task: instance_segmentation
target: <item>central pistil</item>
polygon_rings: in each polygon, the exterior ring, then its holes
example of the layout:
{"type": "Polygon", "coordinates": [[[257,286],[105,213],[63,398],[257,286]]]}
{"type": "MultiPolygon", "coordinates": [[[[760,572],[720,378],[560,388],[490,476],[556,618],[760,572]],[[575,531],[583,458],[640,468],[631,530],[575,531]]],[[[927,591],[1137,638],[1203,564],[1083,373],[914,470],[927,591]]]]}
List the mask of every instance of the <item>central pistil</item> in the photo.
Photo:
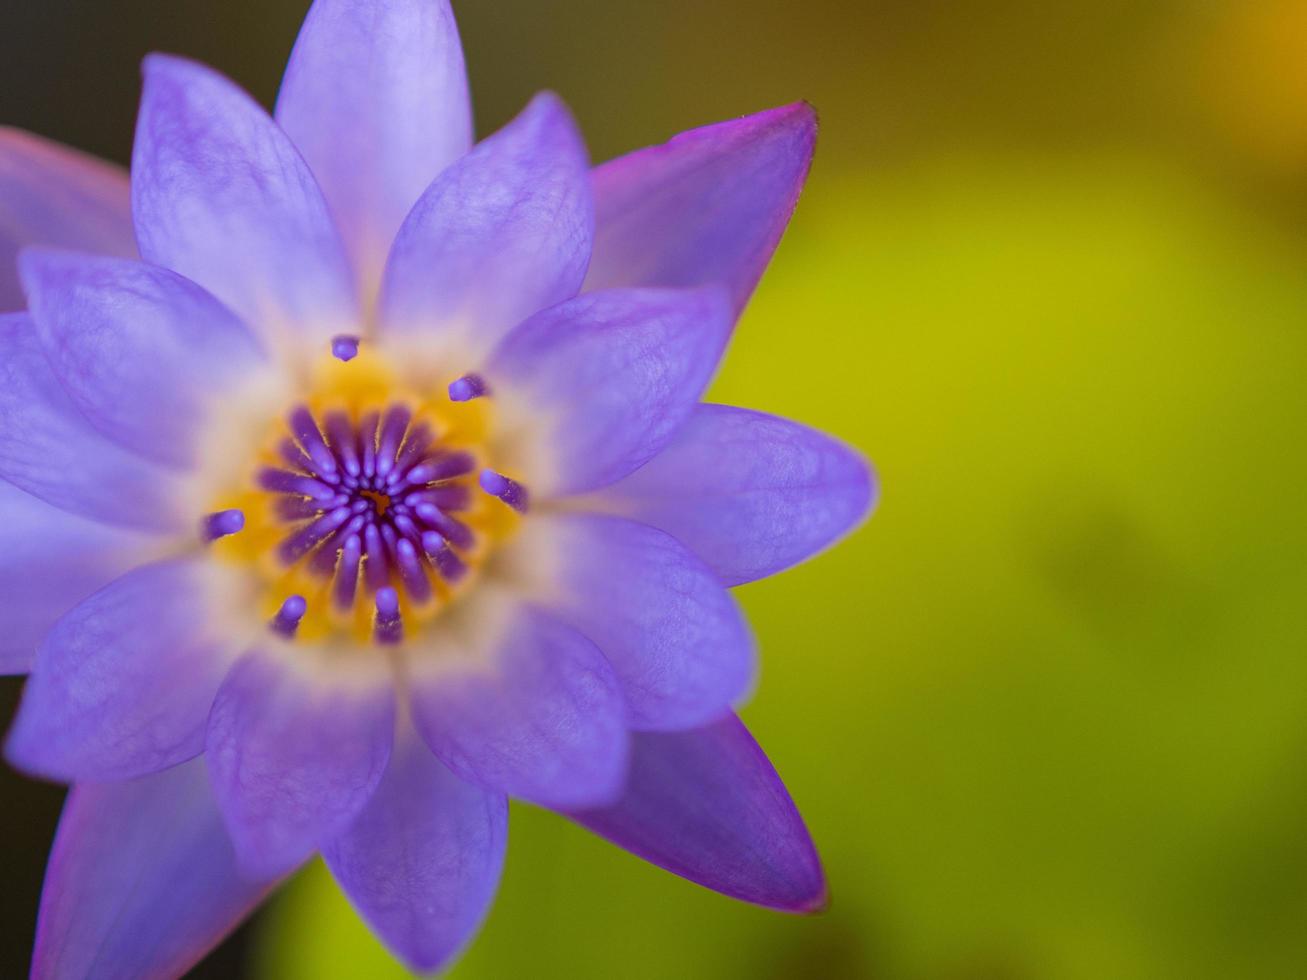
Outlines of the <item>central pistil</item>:
{"type": "Polygon", "coordinates": [[[377,517],[384,517],[391,504],[391,499],[388,494],[384,494],[374,490],[361,490],[360,495],[364,498],[372,501],[377,517]]]}

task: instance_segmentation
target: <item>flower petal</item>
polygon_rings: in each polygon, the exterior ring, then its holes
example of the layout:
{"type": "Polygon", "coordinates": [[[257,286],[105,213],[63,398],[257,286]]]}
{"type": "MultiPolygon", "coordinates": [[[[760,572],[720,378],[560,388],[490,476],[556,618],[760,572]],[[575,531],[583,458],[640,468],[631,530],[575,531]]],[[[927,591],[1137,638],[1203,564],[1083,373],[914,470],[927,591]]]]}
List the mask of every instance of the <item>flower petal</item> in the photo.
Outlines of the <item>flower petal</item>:
{"type": "Polygon", "coordinates": [[[0,477],[59,508],[106,523],[151,530],[173,530],[186,525],[182,496],[176,475],[109,441],[91,426],[56,379],[42,351],[36,327],[25,313],[0,316],[0,477]]]}
{"type": "Polygon", "coordinates": [[[550,446],[554,459],[534,465],[545,471],[526,474],[532,492],[548,495],[582,492],[612,483],[647,462],[667,444],[694,406],[717,366],[732,324],[726,295],[716,288],[699,290],[620,290],[585,295],[536,315],[512,332],[496,352],[485,370],[492,390],[522,404],[517,424],[545,429],[529,441],[550,446]]]}
{"type": "Polygon", "coordinates": [[[416,972],[432,972],[448,962],[476,931],[488,911],[500,878],[506,846],[508,808],[505,796],[478,788],[454,776],[411,731],[398,741],[386,772],[373,797],[348,829],[324,849],[324,859],[357,909],[388,946],[416,972]]]}
{"type": "Polygon", "coordinates": [[[749,687],[755,671],[755,648],[746,624],[735,602],[708,567],[664,531],[620,518],[581,514],[534,518],[526,533],[548,539],[536,552],[554,556],[548,579],[554,597],[549,608],[599,646],[618,675],[635,729],[673,730],[694,727],[724,716],[749,687]]]}
{"type": "Polygon", "coordinates": [[[365,298],[375,296],[389,247],[405,216],[432,180],[472,146],[472,122],[463,57],[455,21],[447,0],[317,0],[308,13],[285,73],[275,115],[313,170],[345,239],[365,298]]]}
{"type": "Polygon", "coordinates": [[[32,972],[32,980],[63,980],[94,977],[99,980],[178,977],[191,968],[263,899],[276,883],[246,879],[238,873],[232,848],[213,800],[202,760],[197,760],[139,780],[77,785],[68,797],[48,865],[41,902],[32,972]]]}
{"type": "Polygon", "coordinates": [[[67,610],[123,572],[143,561],[154,543],[150,537],[96,523],[60,510],[0,479],[0,597],[0,674],[27,673],[44,634],[67,610]]]}
{"type": "Polygon", "coordinates": [[[234,638],[210,605],[213,567],[205,558],[156,562],[130,572],[75,607],[56,623],[41,645],[4,751],[15,767],[58,781],[117,780],[155,772],[194,757],[203,749],[206,719],[217,689],[232,659],[234,638]]]}
{"type": "Polygon", "coordinates": [[[585,146],[570,113],[556,96],[544,92],[514,120],[440,175],[417,203],[399,231],[387,266],[381,300],[381,324],[388,332],[420,337],[424,343],[471,358],[483,353],[528,315],[576,295],[584,278],[593,236],[593,211],[585,146]]]}
{"type": "Polygon", "coordinates": [[[18,250],[29,245],[48,245],[126,257],[137,254],[131,219],[128,175],[122,168],[18,129],[0,127],[0,311],[17,310],[26,306],[16,273],[15,261],[18,250]]]}
{"type": "Polygon", "coordinates": [[[298,651],[253,652],[238,662],[221,686],[209,719],[206,754],[217,797],[243,866],[257,873],[278,873],[293,867],[344,829],[367,802],[384,771],[393,742],[394,700],[389,678],[316,675],[310,666],[287,660],[298,651]]]}
{"type": "Polygon", "coordinates": [[[612,807],[569,814],[578,822],[612,842],[669,871],[734,898],[790,912],[816,912],[825,905],[827,893],[820,862],[803,821],[775,771],[743,724],[734,715],[707,727],[679,733],[642,733],[633,737],[631,771],[624,797],[612,807]]]}
{"type": "Polygon", "coordinates": [[[492,613],[480,602],[472,610],[462,610],[468,622],[479,624],[480,636],[467,636],[465,648],[427,650],[427,660],[415,666],[411,687],[415,725],[431,749],[455,774],[483,786],[547,806],[583,806],[611,800],[619,792],[626,765],[627,739],[620,686],[603,654],[585,637],[541,612],[526,607],[492,613]],[[492,638],[493,623],[501,626],[492,638]]]}
{"type": "Polygon", "coordinates": [[[138,262],[39,249],[24,252],[19,262],[31,309],[49,364],[74,403],[94,426],[116,441],[160,463],[185,466],[194,462],[194,435],[214,394],[226,393],[261,361],[258,345],[243,323],[202,288],[170,271],[138,262]]]}
{"type": "Polygon", "coordinates": [[[728,586],[760,579],[803,561],[833,543],[867,516],[878,492],[875,476],[864,458],[853,449],[816,430],[771,415],[727,406],[700,404],[666,449],[641,469],[602,491],[602,506],[668,531],[704,559],[728,586]]]}
{"type": "Polygon", "coordinates": [[[794,209],[811,163],[817,130],[816,114],[807,103],[796,103],[739,119],[686,132],[665,144],[640,150],[597,167],[593,175],[597,220],[594,254],[585,290],[637,286],[696,286],[717,282],[729,285],[737,313],[745,305],[778,243],[794,209]]]}
{"type": "Polygon", "coordinates": [[[132,178],[133,212],[142,258],[178,272],[209,290],[265,336],[289,329],[315,341],[358,330],[358,315],[347,260],[319,188],[289,139],[254,101],[231,82],[206,67],[176,57],[149,55],[144,64],[145,82],[133,154],[132,178]]]}

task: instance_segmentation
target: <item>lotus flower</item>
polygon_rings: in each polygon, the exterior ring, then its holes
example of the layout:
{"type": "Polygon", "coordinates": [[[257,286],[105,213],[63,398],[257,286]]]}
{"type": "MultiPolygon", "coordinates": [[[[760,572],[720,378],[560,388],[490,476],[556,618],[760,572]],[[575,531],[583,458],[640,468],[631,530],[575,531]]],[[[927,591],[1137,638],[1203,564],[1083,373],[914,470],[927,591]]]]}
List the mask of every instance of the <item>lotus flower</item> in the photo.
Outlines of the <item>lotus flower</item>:
{"type": "Polygon", "coordinates": [[[732,897],[798,913],[821,907],[827,890],[817,855],[790,796],[733,710],[755,680],[755,645],[728,588],[774,573],[821,550],[863,518],[875,493],[869,468],[853,450],[803,426],[751,410],[699,403],[737,320],[793,210],[813,152],[815,115],[801,103],[695,131],[592,169],[575,123],[558,97],[543,93],[502,130],[473,146],[462,53],[445,0],[317,0],[295,46],[273,118],[228,79],[183,58],[148,57],[131,174],[17,131],[0,136],[0,216],[15,269],[1,274],[0,397],[0,669],[30,675],[5,753],[24,772],[72,784],[46,875],[33,968],[35,977],[170,977],[186,971],[286,876],[317,852],[377,935],[413,969],[440,968],[470,939],[491,902],[503,863],[510,795],[554,810],[660,866],[732,897]]]}

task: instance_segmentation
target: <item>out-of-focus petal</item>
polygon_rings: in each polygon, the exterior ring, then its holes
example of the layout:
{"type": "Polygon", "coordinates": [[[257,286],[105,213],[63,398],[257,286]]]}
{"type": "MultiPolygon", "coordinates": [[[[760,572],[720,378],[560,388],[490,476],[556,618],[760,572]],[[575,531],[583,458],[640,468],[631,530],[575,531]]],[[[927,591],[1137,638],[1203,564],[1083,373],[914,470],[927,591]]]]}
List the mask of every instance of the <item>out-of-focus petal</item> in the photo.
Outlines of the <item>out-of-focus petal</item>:
{"type": "Polygon", "coordinates": [[[0,674],[27,673],[44,634],[69,609],[128,569],[144,561],[156,545],[152,537],[96,523],[58,509],[0,479],[0,597],[0,674]]]}
{"type": "Polygon", "coordinates": [[[798,103],[687,132],[662,145],[644,149],[601,165],[594,172],[597,224],[594,252],[585,289],[637,286],[695,286],[720,282],[730,287],[736,311],[742,309],[760,278],[794,210],[814,153],[817,124],[815,112],[806,103],[798,103]]]}
{"type": "Polygon", "coordinates": [[[698,554],[730,586],[772,575],[819,552],[857,525],[868,513],[878,493],[875,475],[863,457],[845,444],[808,427],[763,413],[719,405],[700,405],[665,450],[642,468],[602,491],[602,506],[666,530],[698,554]]]}
{"type": "Polygon", "coordinates": [[[789,912],[814,912],[825,906],[827,891],[820,862],[804,823],[776,772],[743,724],[734,715],[710,726],[679,733],[643,733],[633,736],[631,771],[624,797],[612,807],[569,814],[590,830],[645,859],[683,877],[732,897],[789,912]]]}
{"type": "Polygon", "coordinates": [[[279,873],[289,869],[340,833],[366,804],[385,769],[393,741],[394,697],[388,677],[384,683],[374,675],[358,676],[289,661],[300,650],[271,653],[255,651],[238,662],[221,686],[210,715],[205,752],[218,800],[243,866],[256,873],[279,873]]]}
{"type": "Polygon", "coordinates": [[[239,641],[211,604],[216,571],[204,558],[154,562],[126,574],[75,607],[56,623],[41,645],[5,748],[6,758],[18,768],[59,781],[118,780],[155,772],[194,757],[203,749],[207,714],[239,641]]]}
{"type": "Polygon", "coordinates": [[[32,971],[33,980],[142,980],[178,977],[190,969],[261,901],[276,883],[244,878],[238,871],[233,850],[213,799],[201,759],[141,779],[76,785],[67,799],[48,866],[40,909],[32,971]]]}
{"type": "Polygon", "coordinates": [[[0,477],[57,507],[105,523],[150,530],[173,530],[185,525],[184,499],[174,472],[155,465],[111,441],[93,429],[55,377],[42,350],[37,329],[27,314],[0,315],[0,477]]]}
{"type": "Polygon", "coordinates": [[[625,711],[619,684],[607,661],[593,643],[566,625],[528,607],[490,614],[480,602],[467,616],[480,625],[481,637],[468,636],[469,649],[428,649],[423,662],[415,665],[410,687],[416,726],[432,750],[456,774],[485,787],[547,806],[574,807],[610,801],[620,791],[627,755],[625,711]]]}
{"type": "MultiPolygon", "coordinates": [[[[381,298],[381,327],[391,335],[404,334],[432,348],[476,359],[528,315],[576,295],[584,278],[593,235],[593,208],[585,147],[569,112],[556,96],[544,92],[514,120],[440,175],[420,199],[399,230],[387,267],[381,298]]],[[[477,365],[468,362],[454,370],[469,370],[477,365]]]]}
{"type": "Polygon", "coordinates": [[[257,342],[235,315],[199,286],[167,270],[140,262],[39,249],[24,252],[19,263],[29,303],[49,364],[70,397],[92,425],[116,441],[160,463],[185,466],[194,462],[194,437],[210,400],[250,374],[261,360],[257,342]]]}
{"type": "MultiPolygon", "coordinates": [[[[531,444],[546,447],[552,458],[532,464],[542,471],[525,473],[533,493],[552,495],[583,492],[612,483],[644,464],[665,446],[690,413],[715,370],[731,328],[730,307],[722,290],[712,288],[700,290],[619,290],[585,295],[537,314],[512,332],[492,357],[486,370],[492,390],[510,406],[520,405],[519,421],[534,428],[531,444]]],[[[505,425],[519,424],[505,415],[505,425]]]]}
{"type": "Polygon", "coordinates": [[[179,58],[151,54],[144,63],[145,82],[133,154],[132,177],[133,215],[142,257],[171,269],[203,286],[242,316],[263,337],[288,331],[316,341],[338,334],[358,332],[358,314],[347,259],[319,187],[287,136],[245,92],[211,69],[179,58]]]}
{"type": "Polygon", "coordinates": [[[351,254],[365,302],[375,295],[390,245],[406,214],[437,174],[469,150],[472,139],[471,111],[462,52],[455,21],[447,0],[317,0],[310,10],[289,61],[276,108],[276,118],[304,156],[316,176],[351,254]]]}
{"type": "Polygon", "coordinates": [[[737,605],[709,568],[672,537],[656,528],[615,517],[577,514],[533,517],[522,545],[553,556],[549,573],[552,611],[596,642],[620,679],[634,729],[676,730],[698,726],[722,717],[749,688],[755,669],[755,646],[737,605]]]}
{"type": "Polygon", "coordinates": [[[485,916],[498,884],[505,854],[508,810],[505,796],[475,786],[453,775],[412,732],[407,732],[397,741],[388,769],[372,798],[349,828],[323,850],[326,862],[349,898],[385,943],[415,971],[430,972],[448,962],[475,932],[485,916]]]}
{"type": "Polygon", "coordinates": [[[14,263],[19,250],[30,245],[45,245],[127,257],[137,254],[131,219],[128,175],[122,168],[29,133],[0,126],[0,311],[17,310],[26,306],[14,263]]]}

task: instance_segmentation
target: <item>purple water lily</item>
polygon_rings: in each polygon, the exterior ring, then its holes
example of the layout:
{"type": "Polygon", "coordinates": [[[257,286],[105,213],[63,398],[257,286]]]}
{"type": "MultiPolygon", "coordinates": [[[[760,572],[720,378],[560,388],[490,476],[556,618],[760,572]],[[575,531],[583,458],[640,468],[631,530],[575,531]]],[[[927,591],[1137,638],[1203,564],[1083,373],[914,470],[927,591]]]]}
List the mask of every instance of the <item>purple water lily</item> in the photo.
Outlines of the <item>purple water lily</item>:
{"type": "Polygon", "coordinates": [[[591,170],[577,127],[558,98],[544,93],[503,129],[473,147],[462,53],[446,0],[317,0],[295,47],[273,119],[225,77],[181,58],[149,57],[130,177],[31,135],[0,133],[0,212],[17,271],[1,273],[0,360],[0,670],[31,675],[5,753],[23,771],[73,784],[48,867],[32,971],[36,977],[173,977],[193,964],[293,870],[317,851],[380,939],[417,970],[440,967],[467,941],[488,909],[503,864],[509,795],[552,808],[654,863],[726,895],[792,912],[820,908],[827,889],[809,834],[771,765],[731,709],[754,680],[754,643],[727,588],[774,573],[821,550],[865,516],[875,488],[859,455],[807,427],[756,412],[698,402],[795,205],[813,150],[815,116],[802,103],[698,130],[591,170]]]}

